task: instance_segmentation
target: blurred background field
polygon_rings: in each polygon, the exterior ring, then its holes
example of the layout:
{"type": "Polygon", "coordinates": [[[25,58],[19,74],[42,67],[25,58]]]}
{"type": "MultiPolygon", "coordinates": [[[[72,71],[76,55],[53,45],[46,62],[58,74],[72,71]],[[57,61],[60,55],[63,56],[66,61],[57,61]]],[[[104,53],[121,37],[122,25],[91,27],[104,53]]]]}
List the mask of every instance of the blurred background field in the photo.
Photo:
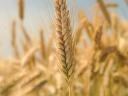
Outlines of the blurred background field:
{"type": "MultiPolygon", "coordinates": [[[[29,33],[33,36],[38,33],[36,31],[42,26],[46,28],[48,28],[44,30],[48,30],[50,23],[51,20],[52,22],[54,13],[53,15],[54,8],[52,0],[25,0],[25,16],[24,23],[29,33]],[[48,26],[48,27],[46,26],[47,24],[48,26]]],[[[17,0],[0,0],[0,9],[1,13],[0,16],[0,39],[1,37],[0,44],[1,48],[0,49],[1,54],[0,56],[3,57],[9,57],[11,55],[10,44],[9,42],[10,38],[10,26],[13,20],[18,18],[18,13],[17,15],[18,9],[17,0]]],[[[96,2],[96,0],[69,0],[70,2],[70,8],[71,10],[75,10],[76,9],[78,11],[80,9],[84,10],[85,11],[88,18],[91,18],[93,14],[93,11],[92,11],[96,2]],[[72,1],[76,1],[77,3],[77,8],[75,8],[74,7],[74,2],[72,1]]],[[[118,8],[111,8],[110,10],[116,13],[118,13],[119,16],[126,19],[128,18],[128,14],[127,9],[128,8],[126,3],[124,1],[126,0],[106,0],[104,1],[108,3],[111,2],[116,3],[118,4],[118,8]]],[[[77,13],[75,11],[71,12],[74,14],[73,17],[76,17],[77,13]]],[[[51,33],[47,33],[46,36],[51,33]]]]}
{"type": "MultiPolygon", "coordinates": [[[[65,92],[66,89],[64,84],[64,76],[60,73],[66,73],[65,70],[62,70],[59,65],[61,60],[59,59],[69,53],[61,54],[60,58],[58,54],[57,44],[59,40],[56,35],[57,23],[56,15],[57,11],[55,7],[54,0],[0,0],[0,96],[67,96],[65,92]]],[[[128,10],[128,0],[67,0],[67,6],[69,10],[70,19],[66,22],[71,23],[71,38],[69,35],[68,39],[73,38],[73,45],[77,45],[70,51],[75,50],[75,55],[73,55],[73,59],[69,57],[67,59],[75,62],[73,79],[71,83],[71,92],[69,96],[128,96],[128,10]]],[[[69,69],[65,68],[69,71],[72,66],[68,65],[69,69]]],[[[69,48],[68,44],[64,46],[69,48]]],[[[61,48],[64,50],[66,48],[61,48]]]]}

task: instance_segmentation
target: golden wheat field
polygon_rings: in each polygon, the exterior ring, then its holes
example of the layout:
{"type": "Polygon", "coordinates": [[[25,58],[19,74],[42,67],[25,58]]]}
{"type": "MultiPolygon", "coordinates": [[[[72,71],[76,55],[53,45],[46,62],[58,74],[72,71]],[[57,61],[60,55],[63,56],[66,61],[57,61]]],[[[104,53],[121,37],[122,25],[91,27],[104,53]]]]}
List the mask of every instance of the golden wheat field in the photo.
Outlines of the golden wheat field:
{"type": "MultiPolygon", "coordinates": [[[[45,25],[35,32],[39,35],[35,37],[31,37],[31,32],[27,31],[24,20],[26,15],[25,0],[14,0],[17,7],[17,18],[14,18],[11,22],[9,33],[8,33],[11,38],[9,41],[3,40],[10,43],[11,47],[6,48],[7,52],[10,49],[12,52],[10,58],[1,56],[0,61],[0,96],[128,96],[128,20],[113,10],[113,9],[117,10],[120,6],[112,0],[95,0],[95,3],[88,8],[92,8],[92,17],[88,11],[87,13],[84,9],[76,7],[79,0],[48,0],[53,3],[53,8],[54,12],[51,12],[52,16],[52,19],[49,25],[45,25]],[[49,30],[51,31],[48,37],[47,36],[48,33],[45,28],[50,25],[49,30]],[[19,41],[18,32],[24,36],[19,41]],[[70,1],[72,2],[72,7],[67,3],[70,1]],[[91,18],[87,17],[91,16],[91,18]]],[[[128,0],[116,0],[121,1],[128,6],[128,0]]],[[[84,0],[88,2],[92,0],[84,0]]]]}

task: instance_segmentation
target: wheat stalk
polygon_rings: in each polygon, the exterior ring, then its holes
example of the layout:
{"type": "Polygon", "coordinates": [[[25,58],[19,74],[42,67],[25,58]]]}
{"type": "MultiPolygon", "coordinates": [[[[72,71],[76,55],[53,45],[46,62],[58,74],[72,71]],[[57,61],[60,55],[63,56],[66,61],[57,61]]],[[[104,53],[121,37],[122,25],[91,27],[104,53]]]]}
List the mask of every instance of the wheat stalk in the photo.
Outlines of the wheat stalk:
{"type": "Polygon", "coordinates": [[[24,38],[24,39],[28,46],[28,47],[32,45],[32,41],[31,38],[26,29],[23,25],[22,23],[21,25],[22,30],[24,38]]]}
{"type": "Polygon", "coordinates": [[[11,35],[11,44],[13,51],[14,55],[16,58],[19,57],[19,52],[17,44],[16,40],[17,41],[16,27],[16,24],[15,19],[12,23],[12,24],[11,28],[12,26],[11,32],[12,30],[11,35]]]}
{"type": "MultiPolygon", "coordinates": [[[[56,24],[56,30],[58,37],[58,50],[60,62],[61,64],[60,63],[60,68],[65,77],[65,81],[66,80],[68,84],[69,85],[70,85],[71,77],[73,76],[74,70],[74,55],[73,40],[71,30],[70,21],[69,10],[67,9],[66,0],[56,0],[55,6],[57,18],[56,19],[57,23],[56,24]]],[[[69,96],[70,96],[70,88],[68,85],[69,89],[68,92],[69,92],[69,96]]]]}

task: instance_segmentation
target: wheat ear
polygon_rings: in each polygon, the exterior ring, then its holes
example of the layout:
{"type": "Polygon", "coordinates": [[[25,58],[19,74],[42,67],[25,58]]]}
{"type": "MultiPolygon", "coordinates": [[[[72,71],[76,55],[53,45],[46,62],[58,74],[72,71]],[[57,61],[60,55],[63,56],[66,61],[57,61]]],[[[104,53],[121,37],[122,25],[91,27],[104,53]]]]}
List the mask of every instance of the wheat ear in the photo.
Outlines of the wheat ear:
{"type": "Polygon", "coordinates": [[[18,9],[19,13],[18,11],[19,15],[20,20],[23,20],[24,18],[24,0],[18,0],[18,9]]]}
{"type": "MultiPolygon", "coordinates": [[[[74,60],[74,50],[73,41],[70,22],[69,10],[67,9],[66,0],[56,0],[55,5],[57,19],[56,17],[56,30],[58,38],[58,52],[59,58],[61,65],[60,63],[60,68],[65,77],[66,82],[67,80],[67,82],[69,86],[71,83],[71,77],[73,76],[75,63],[74,60]]],[[[69,88],[68,93],[69,91],[69,96],[70,96],[70,87],[68,86],[69,88]]]]}

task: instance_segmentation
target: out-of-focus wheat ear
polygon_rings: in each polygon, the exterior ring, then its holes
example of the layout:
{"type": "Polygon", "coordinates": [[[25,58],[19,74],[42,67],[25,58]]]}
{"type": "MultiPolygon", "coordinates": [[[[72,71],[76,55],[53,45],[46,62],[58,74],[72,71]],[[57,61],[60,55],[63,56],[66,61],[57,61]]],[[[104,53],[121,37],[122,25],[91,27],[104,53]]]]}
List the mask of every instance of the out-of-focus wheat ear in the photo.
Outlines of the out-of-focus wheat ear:
{"type": "Polygon", "coordinates": [[[22,40],[21,42],[23,53],[24,51],[24,55],[29,49],[29,47],[28,44],[24,41],[26,40],[22,40]]]}
{"type": "Polygon", "coordinates": [[[97,0],[97,1],[102,12],[107,21],[110,26],[111,24],[111,18],[109,13],[103,0],[97,0]]]}
{"type": "Polygon", "coordinates": [[[35,70],[33,71],[27,72],[27,73],[24,77],[19,83],[18,81],[18,86],[22,87],[22,88],[26,86],[36,78],[37,78],[41,76],[41,71],[39,70],[35,70]]]}
{"type": "MultiPolygon", "coordinates": [[[[48,83],[48,80],[43,78],[42,77],[44,76],[39,76],[41,77],[35,78],[36,79],[31,82],[30,81],[30,85],[29,83],[28,85],[24,87],[23,92],[23,96],[26,95],[27,95],[31,93],[36,90],[39,90],[40,88],[41,87],[48,83]]],[[[31,96],[32,95],[30,95],[30,96],[31,96]]]]}
{"type": "Polygon", "coordinates": [[[41,53],[43,58],[46,59],[47,55],[46,53],[46,49],[44,37],[44,33],[43,29],[40,29],[39,35],[40,39],[39,43],[40,42],[39,46],[40,44],[41,53]]]}
{"type": "Polygon", "coordinates": [[[128,5],[128,0],[124,0],[127,5],[128,5]]]}
{"type": "Polygon", "coordinates": [[[118,4],[116,3],[110,3],[106,4],[106,7],[109,8],[117,8],[118,6],[118,4]]]}
{"type": "Polygon", "coordinates": [[[32,41],[31,38],[27,32],[24,26],[21,24],[21,28],[23,33],[23,38],[22,45],[24,52],[27,52],[32,45],[32,41]]]}
{"type": "Polygon", "coordinates": [[[24,66],[28,64],[29,65],[29,69],[33,69],[35,66],[35,53],[40,49],[38,47],[34,47],[34,48],[29,49],[28,53],[27,51],[24,57],[22,58],[21,62],[22,66],[24,66]]]}
{"type": "Polygon", "coordinates": [[[79,43],[82,36],[82,34],[83,26],[81,22],[80,23],[76,30],[75,29],[74,38],[74,43],[77,45],[79,43]]]}
{"type": "Polygon", "coordinates": [[[106,61],[105,60],[108,56],[109,55],[117,51],[117,47],[115,46],[110,46],[106,48],[104,48],[101,52],[100,58],[100,62],[106,61]]]}
{"type": "Polygon", "coordinates": [[[27,66],[30,70],[34,68],[35,66],[36,60],[35,56],[35,52],[34,49],[32,48],[29,47],[31,46],[27,45],[29,44],[24,41],[22,41],[22,45],[24,53],[24,56],[21,62],[21,64],[24,68],[24,66],[27,67],[24,65],[28,65],[27,66]],[[33,50],[33,51],[30,52],[30,50],[33,50]]]}
{"type": "Polygon", "coordinates": [[[83,28],[86,30],[85,33],[86,31],[89,38],[90,39],[92,40],[93,38],[94,27],[93,26],[89,21],[86,15],[83,11],[84,10],[80,10],[79,15],[79,21],[82,21],[83,28]]]}
{"type": "Polygon", "coordinates": [[[56,37],[55,30],[54,30],[51,35],[48,41],[47,50],[47,57],[49,57],[53,50],[54,41],[56,37]]]}
{"type": "MultiPolygon", "coordinates": [[[[32,45],[33,47],[32,43],[33,45],[32,40],[30,36],[27,32],[24,26],[23,25],[22,23],[21,26],[24,38],[23,37],[22,46],[24,51],[24,55],[25,54],[29,52],[29,50],[31,50],[32,45]]],[[[29,63],[29,68],[32,69],[34,68],[36,60],[35,58],[35,54],[32,58],[31,56],[31,60],[29,60],[28,65],[29,63]]]]}
{"type": "Polygon", "coordinates": [[[31,45],[32,43],[31,37],[30,37],[25,28],[22,24],[21,26],[22,30],[24,37],[24,39],[27,41],[25,42],[29,42],[27,43],[31,45]]]}
{"type": "Polygon", "coordinates": [[[24,17],[24,13],[25,1],[23,0],[18,0],[18,12],[20,20],[22,20],[23,22],[24,17]]]}
{"type": "Polygon", "coordinates": [[[0,96],[3,96],[6,92],[7,94],[7,91],[11,89],[13,86],[17,85],[20,80],[25,76],[26,72],[24,70],[23,72],[19,72],[12,76],[6,77],[5,80],[4,79],[2,83],[1,81],[0,88],[0,96]]]}
{"type": "Polygon", "coordinates": [[[19,57],[19,55],[17,43],[16,41],[17,41],[16,28],[16,24],[15,19],[12,23],[11,34],[11,44],[14,56],[17,58],[19,57]]]}
{"type": "Polygon", "coordinates": [[[56,22],[56,31],[58,38],[58,53],[60,64],[59,68],[60,68],[61,71],[64,75],[65,79],[67,82],[69,90],[68,89],[68,94],[69,96],[71,95],[70,92],[70,86],[74,71],[75,68],[74,55],[73,41],[70,22],[69,10],[67,8],[67,3],[66,1],[68,0],[56,0],[55,5],[56,17],[57,15],[56,22]]]}
{"type": "Polygon", "coordinates": [[[101,26],[97,29],[99,30],[96,30],[94,37],[94,46],[96,49],[100,49],[104,46],[102,46],[102,41],[101,43],[102,39],[101,41],[103,32],[102,27],[103,26],[101,26]]]}

